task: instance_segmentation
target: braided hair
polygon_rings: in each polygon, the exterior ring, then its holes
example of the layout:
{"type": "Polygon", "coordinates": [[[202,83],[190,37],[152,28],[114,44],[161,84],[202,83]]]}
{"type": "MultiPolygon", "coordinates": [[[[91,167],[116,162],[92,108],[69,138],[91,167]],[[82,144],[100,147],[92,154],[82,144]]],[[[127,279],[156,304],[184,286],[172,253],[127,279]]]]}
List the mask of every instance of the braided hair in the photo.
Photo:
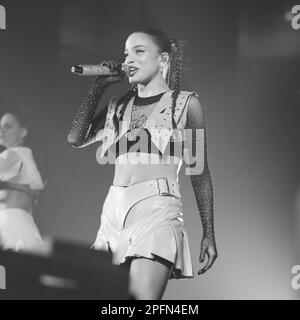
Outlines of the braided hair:
{"type": "Polygon", "coordinates": [[[182,47],[178,40],[171,40],[172,51],[170,64],[168,84],[171,90],[173,90],[172,97],[172,123],[173,129],[177,127],[174,117],[177,99],[180,92],[181,73],[182,55],[182,47]]]}
{"type": "MultiPolygon", "coordinates": [[[[160,30],[152,28],[142,28],[134,31],[130,34],[137,33],[143,33],[151,37],[154,42],[158,47],[160,53],[165,52],[169,54],[170,58],[170,62],[168,67],[168,71],[165,79],[171,90],[173,90],[172,97],[172,123],[173,129],[177,127],[174,117],[177,99],[180,92],[181,69],[182,57],[182,47],[179,41],[170,39],[167,34],[160,30]]],[[[126,107],[128,103],[137,93],[137,86],[135,85],[124,95],[118,100],[116,110],[114,114],[113,119],[114,126],[116,130],[116,136],[119,132],[119,121],[122,121],[125,111],[126,107]],[[119,110],[120,109],[119,117],[117,116],[119,110]]]]}

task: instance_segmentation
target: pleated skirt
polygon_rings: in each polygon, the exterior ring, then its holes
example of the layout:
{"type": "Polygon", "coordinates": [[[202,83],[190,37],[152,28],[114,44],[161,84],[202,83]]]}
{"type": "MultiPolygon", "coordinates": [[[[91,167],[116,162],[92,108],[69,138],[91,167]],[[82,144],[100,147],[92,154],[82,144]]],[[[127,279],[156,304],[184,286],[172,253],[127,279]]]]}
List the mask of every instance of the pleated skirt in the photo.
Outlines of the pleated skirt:
{"type": "Polygon", "coordinates": [[[194,276],[188,236],[184,227],[183,216],[182,203],[180,198],[169,195],[162,195],[156,194],[145,198],[145,192],[141,192],[145,184],[141,184],[139,189],[135,185],[134,194],[130,194],[130,187],[111,186],[103,206],[101,217],[101,222],[93,248],[99,250],[111,251],[113,259],[113,264],[118,265],[124,263],[127,259],[141,257],[153,259],[157,256],[167,260],[174,264],[174,269],[169,279],[193,278],[194,276]]]}

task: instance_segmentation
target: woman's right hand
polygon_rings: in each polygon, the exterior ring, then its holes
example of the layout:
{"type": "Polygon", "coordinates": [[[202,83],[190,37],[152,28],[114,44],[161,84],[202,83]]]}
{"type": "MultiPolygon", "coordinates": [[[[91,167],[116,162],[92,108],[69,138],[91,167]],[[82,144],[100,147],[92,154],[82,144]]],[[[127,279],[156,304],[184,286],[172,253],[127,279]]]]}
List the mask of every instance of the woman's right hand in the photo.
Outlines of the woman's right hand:
{"type": "Polygon", "coordinates": [[[109,76],[97,76],[97,80],[99,80],[107,83],[112,84],[120,82],[126,77],[126,73],[121,69],[121,64],[118,62],[114,60],[106,60],[108,61],[104,61],[99,65],[105,66],[109,68],[111,72],[117,72],[117,75],[109,76]]]}

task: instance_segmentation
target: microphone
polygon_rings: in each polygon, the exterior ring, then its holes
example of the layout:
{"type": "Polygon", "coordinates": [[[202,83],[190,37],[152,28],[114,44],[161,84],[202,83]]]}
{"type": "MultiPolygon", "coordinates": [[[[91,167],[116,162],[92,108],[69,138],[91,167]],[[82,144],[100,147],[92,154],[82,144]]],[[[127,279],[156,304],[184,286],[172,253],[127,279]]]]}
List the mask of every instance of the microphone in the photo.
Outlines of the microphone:
{"type": "Polygon", "coordinates": [[[118,70],[112,72],[107,66],[99,65],[76,65],[71,67],[71,72],[78,75],[85,76],[114,76],[119,75],[121,71],[127,75],[129,74],[129,68],[127,64],[123,63],[124,64],[119,64],[118,69],[117,67],[118,70]]]}

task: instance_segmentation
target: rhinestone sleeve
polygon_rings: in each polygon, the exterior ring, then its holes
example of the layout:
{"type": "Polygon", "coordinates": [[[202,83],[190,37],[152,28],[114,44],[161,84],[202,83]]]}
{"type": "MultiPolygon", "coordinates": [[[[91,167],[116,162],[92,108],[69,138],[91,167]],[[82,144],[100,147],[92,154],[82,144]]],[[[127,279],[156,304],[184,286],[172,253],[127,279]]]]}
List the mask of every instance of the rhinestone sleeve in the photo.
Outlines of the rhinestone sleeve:
{"type": "Polygon", "coordinates": [[[191,181],[196,200],[197,205],[200,215],[203,228],[203,237],[205,237],[212,242],[211,243],[215,244],[214,223],[213,186],[207,159],[207,133],[205,119],[202,107],[200,104],[198,99],[194,96],[190,99],[189,107],[187,115],[186,129],[192,129],[193,133],[192,137],[192,142],[191,144],[194,151],[196,148],[196,138],[195,130],[200,129],[204,129],[204,166],[203,170],[201,174],[197,174],[191,175],[191,181]]]}
{"type": "Polygon", "coordinates": [[[99,80],[99,78],[96,78],[87,95],[79,109],[76,114],[74,119],[70,130],[68,136],[68,142],[73,146],[78,147],[82,147],[86,145],[90,144],[94,141],[97,134],[100,129],[103,129],[106,114],[107,110],[107,106],[102,106],[99,111],[98,115],[101,117],[94,117],[96,111],[100,100],[103,94],[110,84],[104,81],[99,80]],[[94,122],[98,122],[102,117],[101,125],[94,122]]]}

